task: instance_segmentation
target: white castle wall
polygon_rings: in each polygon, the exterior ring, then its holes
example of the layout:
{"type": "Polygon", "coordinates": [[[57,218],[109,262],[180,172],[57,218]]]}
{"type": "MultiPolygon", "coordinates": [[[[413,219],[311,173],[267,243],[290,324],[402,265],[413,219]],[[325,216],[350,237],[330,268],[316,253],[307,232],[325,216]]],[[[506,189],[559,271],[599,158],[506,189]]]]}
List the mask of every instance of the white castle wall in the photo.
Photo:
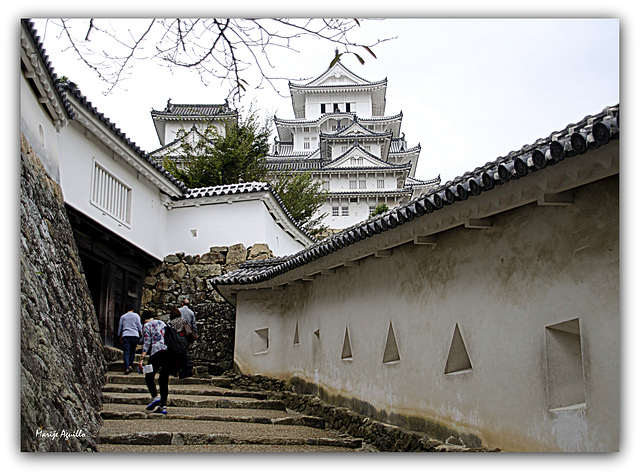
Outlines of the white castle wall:
{"type": "Polygon", "coordinates": [[[212,246],[229,246],[239,243],[249,247],[256,243],[266,243],[276,256],[292,254],[302,249],[302,245],[295,240],[274,222],[264,202],[260,198],[247,201],[226,202],[169,209],[163,236],[165,241],[164,248],[165,255],[181,252],[193,255],[206,253],[212,246]]]}
{"type": "Polygon", "coordinates": [[[43,108],[34,95],[30,87],[21,73],[20,78],[20,129],[21,131],[40,159],[50,177],[58,183],[60,178],[59,173],[59,154],[57,140],[58,133],[55,128],[50,119],[44,112],[43,108]]]}
{"type": "MultiPolygon", "coordinates": [[[[439,234],[436,246],[418,246],[410,243],[394,248],[391,258],[365,257],[357,267],[338,267],[332,275],[317,274],[315,280],[276,289],[238,291],[235,360],[240,370],[288,380],[295,377],[319,386],[329,395],[372,405],[379,414],[424,418],[479,437],[485,446],[511,451],[618,451],[619,417],[619,321],[618,176],[575,189],[571,206],[538,206],[535,202],[493,216],[493,226],[486,229],[454,228],[439,234]],[[465,345],[471,368],[445,374],[456,326],[465,345]],[[399,357],[394,359],[393,345],[387,342],[391,324],[399,357]],[[343,347],[347,329],[352,355],[344,358],[343,347]],[[384,363],[385,351],[392,359],[384,363]],[[294,342],[297,327],[299,343],[294,342]],[[268,333],[268,348],[263,340],[268,333]]],[[[458,348],[449,364],[460,364],[463,355],[458,348]]]]}
{"type": "Polygon", "coordinates": [[[85,134],[85,129],[73,120],[59,136],[61,186],[64,193],[65,202],[99,224],[119,235],[142,250],[159,259],[163,258],[166,254],[163,234],[159,231],[165,228],[167,217],[166,210],[162,203],[163,199],[159,189],[121,159],[114,158],[114,153],[90,134],[85,134]],[[119,221],[91,203],[93,170],[95,161],[119,180],[132,189],[131,196],[131,212],[129,224],[119,221]]]}

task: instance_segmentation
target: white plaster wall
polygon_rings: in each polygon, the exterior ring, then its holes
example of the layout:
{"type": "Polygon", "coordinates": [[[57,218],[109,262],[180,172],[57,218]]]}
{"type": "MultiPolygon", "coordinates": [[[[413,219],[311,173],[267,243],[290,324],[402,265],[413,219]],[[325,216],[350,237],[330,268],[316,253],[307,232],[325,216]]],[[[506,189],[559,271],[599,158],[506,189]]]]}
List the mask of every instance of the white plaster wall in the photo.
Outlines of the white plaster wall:
{"type": "Polygon", "coordinates": [[[394,249],[392,258],[365,258],[357,268],[340,267],[334,275],[319,275],[315,281],[277,291],[267,289],[238,292],[235,358],[240,370],[287,379],[297,376],[322,386],[328,393],[367,402],[379,411],[434,420],[461,432],[479,435],[484,445],[510,451],[618,451],[619,415],[619,342],[620,324],[619,293],[618,176],[575,190],[572,206],[545,207],[532,204],[495,216],[492,229],[456,228],[440,234],[435,247],[406,244],[394,249]],[[545,327],[579,317],[586,405],[561,411],[550,411],[547,392],[545,327]],[[456,323],[460,328],[473,369],[457,374],[443,374],[456,323]],[[382,363],[389,322],[394,328],[400,355],[399,363],[382,363]],[[269,351],[256,355],[252,346],[256,328],[270,328],[269,351]],[[349,331],[354,359],[346,361],[340,357],[346,327],[349,331]],[[300,344],[293,345],[296,322],[299,328],[300,344]]]}
{"type": "Polygon", "coordinates": [[[59,184],[60,182],[59,167],[58,134],[51,120],[35,97],[30,87],[22,75],[20,75],[20,107],[21,121],[20,123],[21,131],[40,159],[50,177],[59,184]]]}
{"type": "MultiPolygon", "coordinates": [[[[324,103],[355,103],[355,110],[349,111],[363,117],[371,117],[372,110],[370,93],[364,92],[351,92],[347,93],[341,93],[309,94],[305,96],[305,107],[306,119],[313,120],[319,118],[321,115],[320,103],[324,103]]],[[[343,107],[340,112],[345,112],[343,107]]],[[[326,112],[333,112],[333,110],[329,110],[326,112]]]]}
{"type": "MultiPolygon", "coordinates": [[[[165,122],[165,145],[170,143],[175,140],[179,131],[183,129],[187,132],[191,130],[194,125],[197,127],[202,126],[203,122],[199,121],[185,121],[175,122],[165,122]]],[[[224,133],[224,129],[219,121],[214,121],[213,123],[218,131],[219,133],[224,133]]]]}
{"type": "Polygon", "coordinates": [[[193,255],[207,253],[212,246],[228,246],[241,243],[248,247],[256,243],[266,243],[275,255],[281,256],[294,253],[305,247],[298,243],[273,221],[263,201],[257,199],[249,201],[237,201],[230,204],[226,203],[209,204],[200,206],[178,207],[169,210],[164,231],[165,242],[164,247],[164,255],[180,252],[193,255]]]}
{"type": "Polygon", "coordinates": [[[59,137],[61,186],[65,197],[65,202],[106,228],[114,232],[146,252],[159,259],[164,258],[163,238],[166,216],[166,210],[161,201],[161,195],[158,188],[122,160],[113,158],[114,154],[94,138],[84,135],[84,129],[76,122],[72,122],[59,137]],[[93,165],[94,159],[109,172],[132,189],[131,199],[132,204],[130,225],[125,225],[90,203],[93,165]]]}

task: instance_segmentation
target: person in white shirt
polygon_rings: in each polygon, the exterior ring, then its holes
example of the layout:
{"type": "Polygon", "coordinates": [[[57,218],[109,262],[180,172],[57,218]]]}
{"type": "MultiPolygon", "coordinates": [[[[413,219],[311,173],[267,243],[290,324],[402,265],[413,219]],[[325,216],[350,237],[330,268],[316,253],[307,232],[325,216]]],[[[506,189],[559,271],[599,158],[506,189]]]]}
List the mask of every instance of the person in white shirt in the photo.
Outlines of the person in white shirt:
{"type": "Polygon", "coordinates": [[[190,300],[185,298],[182,303],[182,307],[179,308],[180,312],[182,316],[191,327],[193,331],[195,337],[197,340],[198,334],[195,316],[194,312],[188,307],[190,300]]]}

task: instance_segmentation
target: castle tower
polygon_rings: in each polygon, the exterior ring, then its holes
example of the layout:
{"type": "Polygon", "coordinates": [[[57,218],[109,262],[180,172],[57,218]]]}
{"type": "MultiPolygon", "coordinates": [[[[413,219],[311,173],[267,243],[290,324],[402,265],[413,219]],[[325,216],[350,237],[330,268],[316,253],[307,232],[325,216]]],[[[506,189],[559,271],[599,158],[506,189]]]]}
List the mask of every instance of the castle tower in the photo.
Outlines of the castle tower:
{"type": "Polygon", "coordinates": [[[315,180],[320,180],[329,194],[320,212],[329,214],[324,223],[331,229],[343,229],[368,218],[377,205],[384,203],[391,208],[409,201],[414,191],[423,191],[440,183],[439,178],[428,181],[414,179],[421,145],[409,147],[401,130],[402,112],[392,115],[385,115],[387,80],[369,81],[358,76],[338,61],[319,76],[303,84],[289,83],[294,119],[274,118],[277,137],[267,160],[269,174],[310,172],[315,180]]]}

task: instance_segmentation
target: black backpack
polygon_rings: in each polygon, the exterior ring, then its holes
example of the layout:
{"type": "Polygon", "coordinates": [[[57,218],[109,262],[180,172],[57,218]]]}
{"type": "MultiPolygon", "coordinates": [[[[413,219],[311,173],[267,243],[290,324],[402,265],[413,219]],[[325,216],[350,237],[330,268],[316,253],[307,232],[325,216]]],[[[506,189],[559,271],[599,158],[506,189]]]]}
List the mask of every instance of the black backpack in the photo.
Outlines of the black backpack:
{"type": "Polygon", "coordinates": [[[164,341],[170,356],[173,368],[171,372],[174,376],[180,372],[180,378],[192,376],[192,366],[188,358],[187,352],[188,350],[188,344],[185,339],[176,332],[170,325],[166,325],[164,331],[164,341]]]}

